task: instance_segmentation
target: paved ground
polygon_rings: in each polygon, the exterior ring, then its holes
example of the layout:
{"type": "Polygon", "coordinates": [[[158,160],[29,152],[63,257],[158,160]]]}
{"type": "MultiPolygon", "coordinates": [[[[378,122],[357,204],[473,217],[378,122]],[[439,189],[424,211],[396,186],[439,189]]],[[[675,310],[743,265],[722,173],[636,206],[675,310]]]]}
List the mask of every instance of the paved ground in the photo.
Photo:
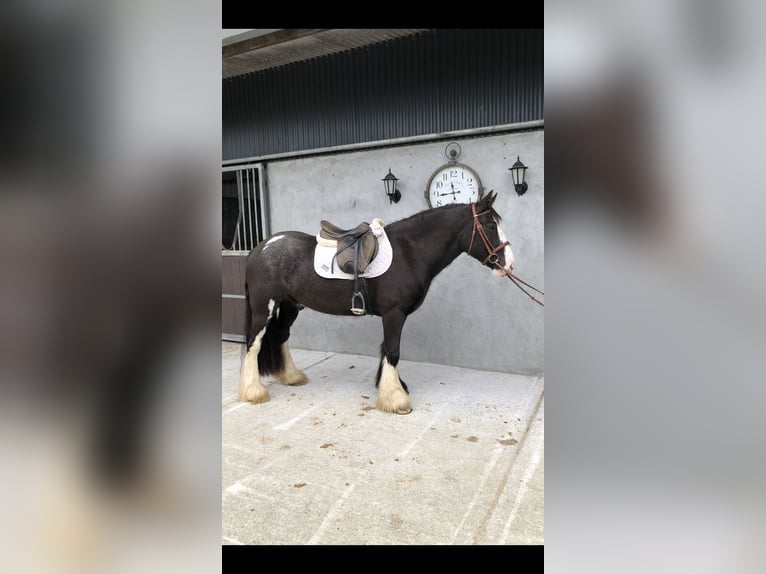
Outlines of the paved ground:
{"type": "Polygon", "coordinates": [[[222,475],[223,544],[544,544],[544,417],[544,379],[403,361],[399,371],[410,388],[413,413],[403,416],[376,411],[374,381],[378,360],[370,357],[299,350],[292,351],[296,365],[311,379],[307,386],[291,387],[264,381],[272,401],[258,405],[237,402],[241,344],[224,342],[222,353],[222,475]]]}

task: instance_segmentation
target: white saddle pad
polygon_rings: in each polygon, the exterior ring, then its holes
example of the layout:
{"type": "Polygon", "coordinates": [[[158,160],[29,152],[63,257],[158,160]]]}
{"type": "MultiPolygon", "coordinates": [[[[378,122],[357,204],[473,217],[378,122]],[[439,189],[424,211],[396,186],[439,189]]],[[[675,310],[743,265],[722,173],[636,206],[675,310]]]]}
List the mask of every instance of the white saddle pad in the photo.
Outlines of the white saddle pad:
{"type": "MultiPolygon", "coordinates": [[[[339,269],[336,262],[332,261],[337,251],[335,247],[329,247],[317,244],[315,249],[314,260],[314,269],[317,274],[324,278],[333,279],[345,279],[354,280],[354,275],[343,272],[339,269]]],[[[381,234],[377,236],[378,246],[377,254],[360,277],[369,278],[380,276],[388,270],[392,262],[392,249],[388,238],[384,230],[381,230],[381,234]]]]}

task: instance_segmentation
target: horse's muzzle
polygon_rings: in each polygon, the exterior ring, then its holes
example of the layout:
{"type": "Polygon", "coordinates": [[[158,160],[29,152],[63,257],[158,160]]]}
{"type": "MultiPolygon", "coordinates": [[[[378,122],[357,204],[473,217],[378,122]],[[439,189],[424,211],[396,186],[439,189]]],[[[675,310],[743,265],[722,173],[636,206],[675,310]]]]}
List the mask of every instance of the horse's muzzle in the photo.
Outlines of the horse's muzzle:
{"type": "Polygon", "coordinates": [[[503,268],[499,267],[493,270],[493,274],[498,277],[502,277],[508,275],[513,269],[515,265],[515,261],[509,247],[506,247],[505,254],[506,264],[503,268]]]}

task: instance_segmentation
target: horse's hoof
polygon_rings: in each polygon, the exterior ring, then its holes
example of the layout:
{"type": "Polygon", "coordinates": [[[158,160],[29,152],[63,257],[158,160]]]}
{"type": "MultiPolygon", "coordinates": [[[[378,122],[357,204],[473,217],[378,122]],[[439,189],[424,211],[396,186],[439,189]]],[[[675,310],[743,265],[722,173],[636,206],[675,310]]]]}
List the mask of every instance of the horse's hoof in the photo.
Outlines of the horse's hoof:
{"type": "Polygon", "coordinates": [[[264,387],[259,393],[257,389],[249,389],[242,394],[242,400],[256,404],[268,402],[270,399],[268,392],[264,387]]]}
{"type": "Polygon", "coordinates": [[[392,396],[384,397],[379,396],[376,405],[376,409],[386,412],[397,414],[408,414],[413,411],[407,395],[400,391],[400,392],[392,396]]]}
{"type": "Polygon", "coordinates": [[[300,371],[297,371],[289,374],[283,374],[277,375],[277,379],[281,384],[289,386],[301,386],[305,385],[310,381],[304,373],[300,371]]]}

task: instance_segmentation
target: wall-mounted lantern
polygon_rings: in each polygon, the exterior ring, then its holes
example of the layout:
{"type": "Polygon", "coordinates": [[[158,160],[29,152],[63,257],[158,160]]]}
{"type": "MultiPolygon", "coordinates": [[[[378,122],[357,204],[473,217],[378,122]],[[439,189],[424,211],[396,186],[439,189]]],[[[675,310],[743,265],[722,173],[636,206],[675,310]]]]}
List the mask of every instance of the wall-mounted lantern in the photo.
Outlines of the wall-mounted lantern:
{"type": "Polygon", "coordinates": [[[392,173],[390,167],[388,174],[383,178],[383,182],[385,187],[385,191],[391,203],[398,203],[401,198],[401,193],[396,187],[396,182],[399,180],[392,173]]]}
{"type": "Polygon", "coordinates": [[[516,191],[519,196],[523,195],[527,191],[528,187],[527,183],[525,181],[525,174],[528,167],[523,164],[517,155],[517,160],[509,170],[511,171],[514,185],[516,191]]]}

